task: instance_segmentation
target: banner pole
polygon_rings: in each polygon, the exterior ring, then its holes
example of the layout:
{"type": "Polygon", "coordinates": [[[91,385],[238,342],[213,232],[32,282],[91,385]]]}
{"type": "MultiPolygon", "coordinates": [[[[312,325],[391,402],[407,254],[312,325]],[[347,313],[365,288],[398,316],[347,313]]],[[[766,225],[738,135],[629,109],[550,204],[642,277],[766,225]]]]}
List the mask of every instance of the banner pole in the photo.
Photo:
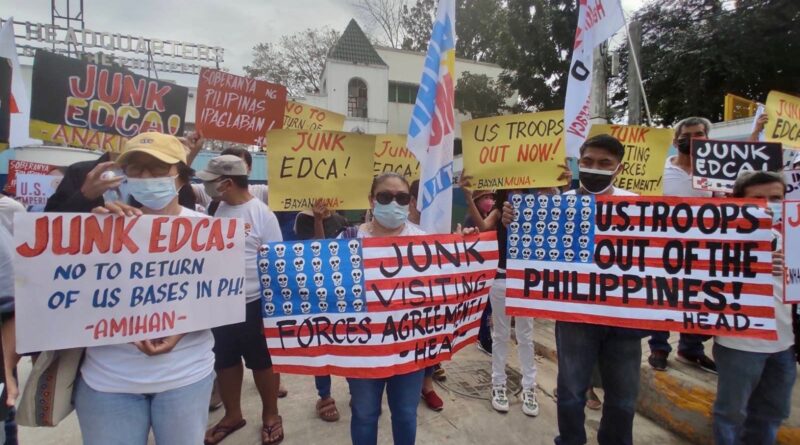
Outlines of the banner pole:
{"type": "Polygon", "coordinates": [[[649,125],[653,124],[648,102],[644,87],[637,55],[629,32],[629,23],[623,10],[622,16],[625,23],[625,32],[633,62],[642,96],[649,125]]]}

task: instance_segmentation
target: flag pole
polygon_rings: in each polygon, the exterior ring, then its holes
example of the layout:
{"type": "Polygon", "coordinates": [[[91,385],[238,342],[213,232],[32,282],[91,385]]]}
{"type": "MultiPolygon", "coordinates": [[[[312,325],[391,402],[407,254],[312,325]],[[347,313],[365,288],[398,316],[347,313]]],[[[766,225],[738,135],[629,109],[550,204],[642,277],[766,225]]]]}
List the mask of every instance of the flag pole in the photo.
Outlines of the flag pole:
{"type": "Polygon", "coordinates": [[[652,119],[647,98],[643,84],[643,81],[637,55],[631,38],[629,30],[629,23],[623,10],[622,14],[625,26],[625,32],[629,47],[629,51],[631,54],[640,89],[642,96],[649,125],[653,125],[652,119]]]}

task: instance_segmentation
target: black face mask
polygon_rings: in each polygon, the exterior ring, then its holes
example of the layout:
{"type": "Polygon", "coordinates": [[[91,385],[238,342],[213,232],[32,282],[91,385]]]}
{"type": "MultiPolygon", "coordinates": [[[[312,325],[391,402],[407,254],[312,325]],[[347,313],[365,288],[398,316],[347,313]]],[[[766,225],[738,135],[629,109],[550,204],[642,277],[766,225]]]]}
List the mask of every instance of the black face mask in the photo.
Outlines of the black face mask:
{"type": "Polygon", "coordinates": [[[614,171],[599,170],[593,169],[587,169],[581,168],[579,171],[579,180],[581,185],[584,190],[592,194],[599,194],[604,192],[612,186],[614,176],[613,175],[614,171]]]}
{"type": "Polygon", "coordinates": [[[679,139],[677,142],[677,147],[676,147],[681,154],[687,155],[690,153],[691,147],[691,139],[689,138],[685,138],[683,139],[679,139]]]}

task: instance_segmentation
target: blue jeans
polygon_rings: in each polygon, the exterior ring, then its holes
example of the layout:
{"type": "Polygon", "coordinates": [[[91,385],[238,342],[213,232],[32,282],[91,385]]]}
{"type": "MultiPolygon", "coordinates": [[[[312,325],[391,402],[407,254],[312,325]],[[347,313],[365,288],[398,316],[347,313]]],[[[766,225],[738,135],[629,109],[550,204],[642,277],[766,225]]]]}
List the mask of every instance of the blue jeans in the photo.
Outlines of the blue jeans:
{"type": "Polygon", "coordinates": [[[556,322],[556,335],[558,360],[557,395],[557,410],[559,435],[554,442],[559,445],[582,445],[586,443],[585,414],[586,392],[590,387],[594,365],[598,364],[605,396],[598,437],[598,444],[629,445],[633,443],[632,432],[636,401],[639,387],[641,360],[641,339],[620,328],[567,322],[556,322]]]}
{"type": "MultiPolygon", "coordinates": [[[[703,342],[711,338],[710,336],[694,334],[689,334],[681,333],[679,338],[678,351],[683,355],[692,358],[704,355],[704,347],[703,342]]],[[[672,347],[668,342],[671,333],[667,331],[657,331],[652,334],[648,342],[651,352],[659,351],[663,351],[668,354],[672,351],[672,347]]]]}
{"type": "Polygon", "coordinates": [[[353,445],[376,445],[378,434],[378,420],[380,415],[382,397],[385,388],[391,413],[392,433],[395,445],[411,445],[415,444],[417,409],[421,393],[424,375],[424,369],[410,373],[381,379],[348,379],[351,396],[351,437],[353,445]]]}
{"type": "Polygon", "coordinates": [[[84,445],[146,445],[151,427],[157,445],[196,445],[202,443],[208,419],[208,405],[215,374],[211,374],[198,382],[176,389],[153,394],[110,393],[95,391],[80,377],[74,396],[74,401],[84,445]]]}
{"type": "Polygon", "coordinates": [[[791,404],[792,390],[797,371],[793,347],[778,353],[761,353],[742,351],[715,344],[713,350],[717,365],[718,375],[717,397],[713,409],[713,426],[716,445],[757,444],[761,445],[774,444],[781,422],[789,417],[791,404]]]}
{"type": "Polygon", "coordinates": [[[330,374],[325,376],[315,376],[315,384],[319,397],[323,399],[331,396],[331,388],[332,382],[330,374]]]}

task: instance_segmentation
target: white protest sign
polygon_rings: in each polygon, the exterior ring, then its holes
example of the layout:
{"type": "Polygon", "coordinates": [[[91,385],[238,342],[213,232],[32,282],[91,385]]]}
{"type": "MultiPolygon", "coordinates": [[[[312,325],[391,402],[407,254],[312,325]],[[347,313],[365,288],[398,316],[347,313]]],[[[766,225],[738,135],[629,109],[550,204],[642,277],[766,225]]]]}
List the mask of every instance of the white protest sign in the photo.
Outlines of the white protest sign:
{"type": "Polygon", "coordinates": [[[796,248],[800,245],[800,200],[784,200],[783,219],[784,236],[783,239],[783,250],[785,257],[785,263],[784,302],[789,303],[800,303],[800,249],[796,248]]]}
{"type": "Polygon", "coordinates": [[[59,176],[35,174],[21,174],[17,174],[16,199],[26,206],[35,210],[43,210],[49,197],[54,193],[64,176],[59,176]]]}
{"type": "Polygon", "coordinates": [[[20,353],[124,343],[196,331],[243,321],[245,317],[245,272],[244,231],[237,219],[192,217],[146,216],[127,218],[108,215],[76,214],[17,214],[15,218],[15,285],[17,329],[17,348],[20,353]]]}
{"type": "Polygon", "coordinates": [[[793,170],[783,170],[784,177],[786,184],[786,194],[785,199],[790,200],[800,200],[800,169],[793,170]]]}

